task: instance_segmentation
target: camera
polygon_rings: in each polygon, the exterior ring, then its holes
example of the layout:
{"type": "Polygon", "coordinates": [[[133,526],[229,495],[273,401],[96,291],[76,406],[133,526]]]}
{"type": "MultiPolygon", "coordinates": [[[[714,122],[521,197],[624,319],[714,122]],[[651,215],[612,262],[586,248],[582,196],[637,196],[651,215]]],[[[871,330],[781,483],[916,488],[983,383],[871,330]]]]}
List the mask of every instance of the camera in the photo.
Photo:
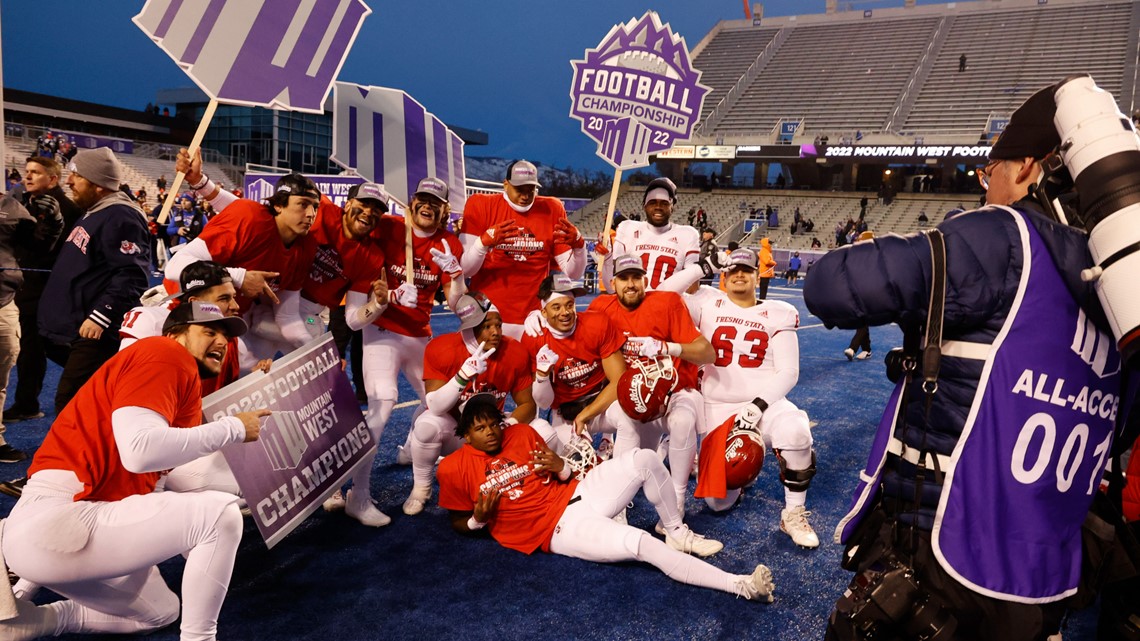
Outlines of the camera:
{"type": "Polygon", "coordinates": [[[1095,281],[1095,289],[1105,311],[1123,360],[1128,363],[1140,348],[1140,306],[1134,303],[1135,276],[1140,273],[1140,174],[1140,141],[1132,119],[1120,112],[1112,95],[1098,87],[1090,76],[1084,75],[1066,78],[1057,85],[1054,94],[1056,108],[1054,123],[1061,140],[1060,155],[1075,184],[1079,199],[1077,223],[1089,232],[1088,244],[1095,266],[1081,272],[1085,281],[1095,281]]]}
{"type": "Polygon", "coordinates": [[[837,605],[837,613],[848,619],[857,639],[865,641],[888,640],[902,638],[923,641],[953,641],[958,622],[938,599],[921,588],[912,568],[892,557],[886,557],[857,575],[837,605]]]}

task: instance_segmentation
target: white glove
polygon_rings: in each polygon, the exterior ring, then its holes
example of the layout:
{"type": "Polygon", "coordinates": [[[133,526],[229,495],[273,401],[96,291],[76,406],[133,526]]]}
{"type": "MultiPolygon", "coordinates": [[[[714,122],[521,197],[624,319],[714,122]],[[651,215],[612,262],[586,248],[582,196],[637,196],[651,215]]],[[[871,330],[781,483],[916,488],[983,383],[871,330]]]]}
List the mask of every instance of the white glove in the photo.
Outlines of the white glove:
{"type": "Polygon", "coordinates": [[[661,355],[680,356],[680,344],[669,342],[650,337],[628,337],[627,341],[635,350],[637,355],[641,357],[653,357],[661,355]]]}
{"type": "Polygon", "coordinates": [[[557,363],[560,358],[559,354],[552,349],[547,345],[543,345],[536,355],[536,368],[542,375],[547,375],[553,366],[557,363]]]}
{"type": "Polygon", "coordinates": [[[768,407],[767,403],[759,398],[755,398],[754,400],[742,408],[738,414],[734,422],[734,429],[747,429],[759,432],[758,426],[764,412],[768,407]]]}
{"type": "Polygon", "coordinates": [[[459,378],[469,381],[477,375],[485,372],[487,368],[487,360],[496,350],[496,348],[484,351],[485,342],[481,342],[475,353],[465,360],[458,373],[459,378]]]}
{"type": "Polygon", "coordinates": [[[449,245],[444,242],[444,252],[434,248],[430,249],[433,262],[444,272],[450,275],[453,279],[462,274],[462,269],[459,261],[452,253],[449,245]]]}
{"type": "Polygon", "coordinates": [[[418,290],[412,283],[404,282],[395,290],[390,291],[391,300],[402,307],[413,308],[417,307],[419,295],[418,290]]]}
{"type": "Polygon", "coordinates": [[[699,258],[698,265],[702,270],[706,278],[719,274],[727,272],[730,267],[726,261],[722,261],[723,256],[718,256],[719,252],[715,252],[699,258]]]}
{"type": "Polygon", "coordinates": [[[525,319],[523,324],[525,334],[532,337],[538,337],[542,335],[544,330],[547,326],[545,318],[540,310],[532,310],[525,319]]]}

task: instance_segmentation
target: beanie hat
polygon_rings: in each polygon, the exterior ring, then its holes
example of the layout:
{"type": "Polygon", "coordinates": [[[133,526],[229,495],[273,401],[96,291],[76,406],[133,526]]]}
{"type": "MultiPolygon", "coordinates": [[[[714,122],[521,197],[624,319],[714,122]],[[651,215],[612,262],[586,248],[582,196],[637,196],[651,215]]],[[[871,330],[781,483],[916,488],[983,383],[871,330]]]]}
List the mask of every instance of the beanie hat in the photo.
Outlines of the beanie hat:
{"type": "Polygon", "coordinates": [[[82,150],[75,155],[71,163],[70,170],[92,183],[109,190],[118,190],[122,180],[122,170],[119,162],[112,151],[106,147],[82,150]]]}

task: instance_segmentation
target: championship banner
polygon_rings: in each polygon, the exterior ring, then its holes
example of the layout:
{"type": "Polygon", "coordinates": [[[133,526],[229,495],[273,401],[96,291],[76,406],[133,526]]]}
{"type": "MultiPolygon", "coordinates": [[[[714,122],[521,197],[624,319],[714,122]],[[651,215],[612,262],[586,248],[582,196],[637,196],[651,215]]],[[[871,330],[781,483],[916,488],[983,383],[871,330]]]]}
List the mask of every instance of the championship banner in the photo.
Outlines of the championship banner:
{"type": "Polygon", "coordinates": [[[332,84],[341,68],[365,18],[372,10],[361,0],[148,0],[142,10],[132,21],[163,49],[208,96],[224,103],[321,113],[332,84]]]}
{"type": "Polygon", "coordinates": [[[341,361],[331,334],[327,333],[274,363],[269,374],[253,373],[203,399],[203,410],[208,422],[236,413],[268,407],[274,413],[264,421],[258,441],[230,445],[222,451],[252,512],[253,517],[268,547],[272,548],[347,480],[355,467],[375,445],[347,378],[341,369],[341,361]]]}
{"type": "Polygon", "coordinates": [[[403,204],[408,203],[420,180],[429,176],[440,179],[448,185],[450,206],[453,212],[462,212],[466,197],[464,153],[464,141],[421,104],[405,92],[395,89],[336,82],[334,91],[332,161],[356,172],[370,181],[383,184],[388,192],[403,204]]]}
{"type": "MultiPolygon", "coordinates": [[[[320,192],[331,199],[336,205],[343,208],[348,198],[348,193],[354,185],[361,184],[365,180],[358,176],[328,175],[303,174],[315,183],[320,192]]],[[[271,197],[275,192],[274,186],[276,182],[283,174],[275,174],[252,172],[246,172],[244,179],[243,197],[257,202],[261,202],[271,197]]]]}
{"type": "Polygon", "coordinates": [[[700,84],[701,72],[692,66],[684,38],[673,33],[668,24],[662,24],[656,12],[649,11],[641,18],[614,26],[596,48],[586,50],[584,60],[572,60],[573,75],[570,116],[580,122],[582,131],[598,144],[598,155],[620,170],[649,165],[649,156],[669,149],[688,140],[700,116],[703,100],[711,88],[700,84]]]}

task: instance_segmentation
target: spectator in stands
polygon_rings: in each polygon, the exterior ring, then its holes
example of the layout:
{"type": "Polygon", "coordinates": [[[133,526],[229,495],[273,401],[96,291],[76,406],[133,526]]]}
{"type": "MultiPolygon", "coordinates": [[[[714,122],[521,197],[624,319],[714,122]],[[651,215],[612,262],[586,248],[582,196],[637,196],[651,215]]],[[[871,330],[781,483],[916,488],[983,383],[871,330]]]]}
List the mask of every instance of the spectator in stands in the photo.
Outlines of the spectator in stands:
{"type": "Polygon", "coordinates": [[[921,210],[918,218],[918,222],[923,225],[927,224],[929,221],[929,219],[925,211],[926,210],[921,210]]]}
{"type": "Polygon", "coordinates": [[[697,210],[696,218],[697,228],[702,230],[708,226],[708,217],[706,213],[702,207],[697,210]]]}
{"type": "Polygon", "coordinates": [[[965,53],[962,53],[959,59],[959,67],[958,69],[959,73],[966,71],[967,67],[967,57],[965,53]]]}
{"type": "Polygon", "coordinates": [[[806,233],[812,233],[814,230],[814,221],[809,217],[807,217],[804,222],[803,231],[806,233]]]}
{"type": "Polygon", "coordinates": [[[8,173],[6,177],[6,191],[10,191],[22,182],[22,178],[17,168],[13,167],[8,173]]]}
{"type": "Polygon", "coordinates": [[[101,365],[119,350],[118,329],[124,313],[136,305],[148,282],[149,238],[144,215],[135,202],[116,188],[121,184],[122,168],[111,149],[102,147],[77,154],[68,181],[76,205],[86,211],[64,243],[42,295],[53,304],[40,308],[39,327],[48,357],[64,367],[57,387],[55,406],[57,414],[101,365]]]}
{"type": "MultiPolygon", "coordinates": [[[[21,336],[19,357],[16,364],[18,380],[12,406],[3,412],[3,421],[7,423],[43,417],[39,399],[47,366],[47,359],[37,320],[40,300],[49,276],[44,272],[26,271],[24,275],[23,284],[16,293],[15,301],[20,313],[21,336]]],[[[66,239],[84,212],[67,197],[59,183],[62,169],[59,163],[49,158],[37,155],[27,158],[24,175],[24,190],[20,201],[38,218],[38,208],[31,204],[41,196],[51,197],[58,204],[63,220],[63,228],[59,238],[47,251],[34,251],[29,247],[19,247],[15,256],[22,267],[30,269],[51,269],[66,239]]]]}
{"type": "Polygon", "coordinates": [[[165,175],[161,175],[159,179],[157,179],[156,184],[157,188],[159,192],[165,192],[167,187],[167,180],[165,175]]]}
{"type": "Polygon", "coordinates": [[[771,220],[774,212],[772,207],[770,204],[765,206],[764,219],[765,225],[772,226],[771,220]]]}
{"type": "Polygon", "coordinates": [[[696,206],[689,208],[687,215],[687,225],[692,226],[694,225],[694,221],[696,213],[696,206]]]}
{"type": "Polygon", "coordinates": [[[178,208],[172,209],[166,231],[171,243],[170,250],[174,252],[197,237],[201,232],[207,222],[207,218],[200,208],[195,206],[193,198],[188,194],[183,194],[180,199],[178,208]]]}
{"type": "Polygon", "coordinates": [[[864,195],[860,200],[860,217],[864,217],[866,215],[866,211],[868,204],[868,198],[864,195]]]}
{"type": "Polygon", "coordinates": [[[812,237],[810,248],[813,249],[822,248],[822,242],[816,237],[812,237]]]}

